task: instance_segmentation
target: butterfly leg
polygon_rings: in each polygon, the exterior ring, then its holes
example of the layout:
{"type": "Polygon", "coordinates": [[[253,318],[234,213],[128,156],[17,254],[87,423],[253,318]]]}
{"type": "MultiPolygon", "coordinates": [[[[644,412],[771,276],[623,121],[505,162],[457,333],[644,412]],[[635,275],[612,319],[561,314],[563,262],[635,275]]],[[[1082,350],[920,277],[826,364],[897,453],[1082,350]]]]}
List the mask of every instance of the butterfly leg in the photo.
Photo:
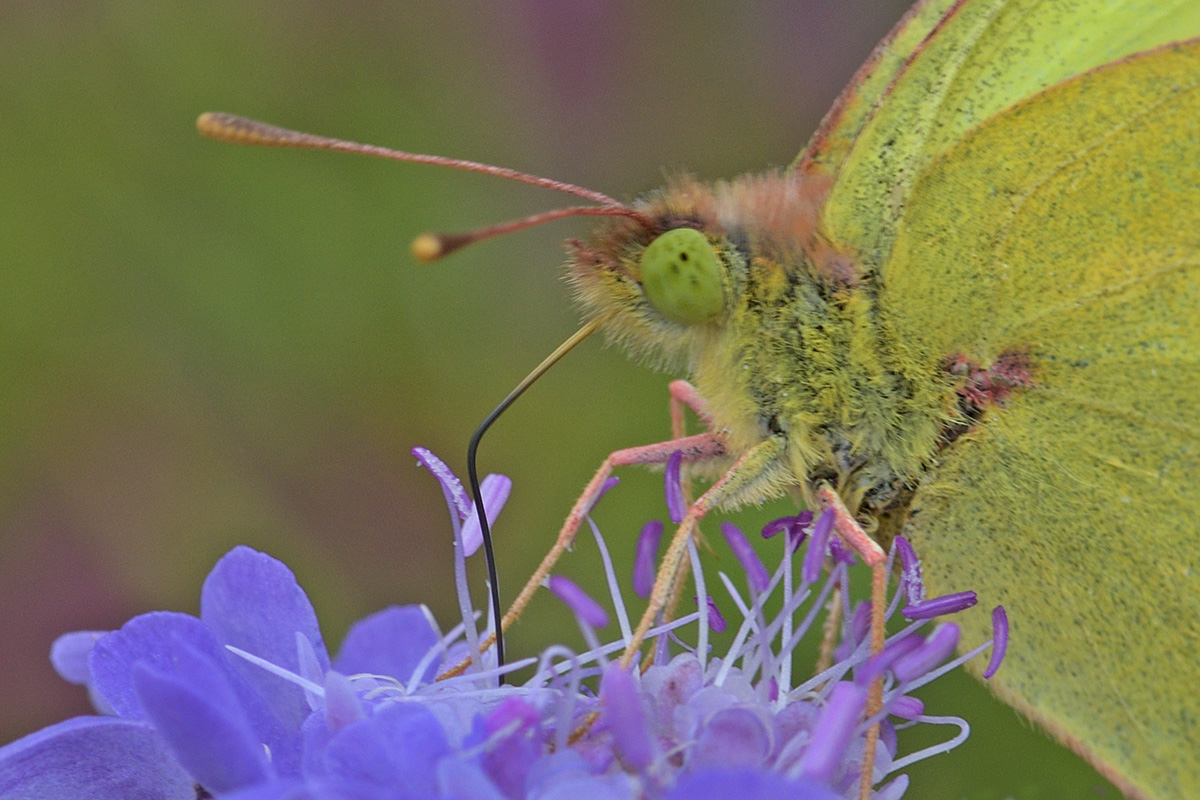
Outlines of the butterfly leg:
{"type": "Polygon", "coordinates": [[[621,666],[629,667],[657,616],[665,607],[673,590],[680,564],[684,559],[688,542],[694,534],[697,525],[709,510],[741,492],[782,456],[787,442],[780,436],[774,436],[753,447],[736,460],[733,465],[694,502],[689,507],[671,540],[660,564],[647,607],[621,658],[621,666]]]}
{"type": "MultiPolygon", "coordinates": [[[[602,487],[615,468],[636,464],[664,464],[676,451],[681,452],[685,461],[697,461],[722,456],[725,451],[719,437],[711,431],[693,436],[685,436],[684,407],[690,408],[707,427],[710,422],[706,404],[691,384],[683,380],[675,380],[669,385],[672,428],[672,439],[664,442],[616,451],[607,457],[577,500],[559,532],[557,540],[525,585],[503,617],[501,630],[506,631],[522,612],[557,561],[572,545],[576,534],[602,487]]],[[[690,488],[685,482],[685,497],[691,502],[687,494],[690,488]]],[[[483,645],[488,647],[495,637],[490,637],[483,645]]]]}
{"type": "Polygon", "coordinates": [[[677,439],[684,437],[686,425],[683,413],[684,407],[689,408],[694,412],[706,429],[711,430],[713,426],[711,417],[706,402],[696,389],[687,380],[675,380],[669,384],[672,437],[677,439]]]}
{"type": "MultiPolygon", "coordinates": [[[[886,555],[880,546],[866,534],[834,490],[829,485],[822,485],[817,491],[817,498],[822,507],[834,511],[834,529],[845,544],[856,552],[872,570],[871,613],[871,650],[873,654],[879,653],[883,648],[885,638],[886,574],[886,555]]],[[[879,735],[879,725],[875,724],[868,730],[863,759],[863,768],[859,791],[859,800],[868,800],[872,790],[874,757],[879,735]]],[[[878,713],[882,706],[883,680],[881,675],[873,680],[868,690],[868,697],[865,715],[871,717],[878,713]]]]}
{"type": "MultiPolygon", "coordinates": [[[[707,430],[712,431],[713,424],[706,402],[692,384],[685,380],[674,380],[669,385],[672,439],[682,439],[686,434],[685,408],[691,410],[707,430]]],[[[685,585],[685,581],[690,567],[688,559],[681,559],[673,579],[673,588],[663,611],[663,620],[673,619],[685,585]]],[[[680,480],[681,491],[685,504],[690,506],[694,498],[691,478],[684,474],[680,480]]]]}
{"type": "MultiPolygon", "coordinates": [[[[720,437],[712,433],[703,433],[649,445],[615,451],[606,458],[575,503],[560,531],[556,540],[503,616],[500,629],[506,632],[523,611],[559,559],[573,544],[576,533],[589,512],[604,484],[615,468],[635,464],[663,464],[676,452],[681,452],[685,461],[696,461],[718,457],[726,453],[720,437]]],[[[470,666],[470,659],[466,659],[438,676],[442,679],[463,673],[470,666]]],[[[495,643],[495,632],[481,642],[481,648],[485,650],[495,643]]]]}

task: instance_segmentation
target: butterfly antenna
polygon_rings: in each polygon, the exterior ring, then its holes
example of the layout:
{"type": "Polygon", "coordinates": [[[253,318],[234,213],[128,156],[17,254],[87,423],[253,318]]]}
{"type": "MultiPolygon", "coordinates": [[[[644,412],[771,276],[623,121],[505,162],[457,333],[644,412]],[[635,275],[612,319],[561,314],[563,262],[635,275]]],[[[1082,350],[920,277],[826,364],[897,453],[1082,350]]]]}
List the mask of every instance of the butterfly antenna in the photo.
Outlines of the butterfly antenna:
{"type": "MultiPolygon", "coordinates": [[[[577,196],[598,205],[562,208],[461,233],[428,233],[418,236],[412,243],[412,256],[423,261],[437,260],[471,243],[517,231],[558,219],[576,216],[624,216],[651,230],[655,227],[644,215],[603,193],[575,185],[506,168],[465,160],[402,151],[297,131],[222,112],[206,112],[197,119],[197,129],[202,135],[218,141],[246,145],[335,151],[374,156],[391,160],[445,167],[489,175],[577,196]]],[[[490,527],[483,507],[476,465],[477,449],[482,436],[501,414],[534,382],[569,351],[603,325],[612,315],[606,315],[592,320],[564,342],[518,384],[479,426],[471,438],[468,449],[468,476],[477,515],[480,521],[489,577],[491,605],[496,624],[497,665],[504,665],[503,621],[490,527]]],[[[504,674],[497,679],[504,684],[504,674]]]]}
{"type": "Polygon", "coordinates": [[[649,229],[653,226],[644,215],[601,192],[503,167],[433,155],[413,153],[291,130],[239,116],[221,112],[206,112],[197,119],[197,129],[204,136],[219,141],[244,145],[326,150],[359,154],[406,162],[439,166],[485,174],[577,196],[598,205],[564,208],[463,233],[425,233],[413,241],[412,250],[414,257],[423,261],[437,260],[471,243],[525,229],[549,221],[574,216],[626,216],[649,229]]]}
{"type": "MultiPolygon", "coordinates": [[[[495,421],[535,382],[559,360],[611,318],[611,313],[589,321],[562,343],[525,377],[518,384],[487,416],[473,434],[469,442],[467,456],[468,477],[477,517],[480,523],[487,564],[495,629],[495,638],[498,666],[504,666],[503,618],[498,586],[498,580],[488,519],[483,504],[477,468],[477,450],[482,437],[495,421]]],[[[498,678],[500,685],[505,682],[505,675],[500,673],[498,678]]]]}

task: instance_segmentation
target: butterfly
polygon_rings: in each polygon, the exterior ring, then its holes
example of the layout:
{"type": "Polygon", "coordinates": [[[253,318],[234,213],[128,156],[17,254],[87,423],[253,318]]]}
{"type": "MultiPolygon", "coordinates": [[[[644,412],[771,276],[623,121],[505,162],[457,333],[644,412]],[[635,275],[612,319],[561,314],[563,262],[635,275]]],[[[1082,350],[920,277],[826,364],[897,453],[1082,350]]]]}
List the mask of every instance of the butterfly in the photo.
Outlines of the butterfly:
{"type": "MultiPolygon", "coordinates": [[[[1091,761],[1133,798],[1200,797],[1200,457],[1200,4],[1193,2],[1035,2],[1031,0],[929,0],[912,8],[861,67],[790,169],[709,185],[683,178],[632,205],[571,186],[467,162],[392,152],[392,157],[490,172],[578,194],[596,205],[590,212],[568,209],[473,235],[419,240],[420,255],[437,258],[477,238],[578,212],[604,216],[590,237],[574,246],[567,270],[588,323],[636,355],[689,378],[674,395],[708,423],[705,434],[614,454],[597,475],[636,461],[663,461],[676,450],[715,479],[682,523],[680,543],[710,507],[732,507],[792,493],[814,506],[836,504],[881,544],[902,533],[914,543],[933,594],[969,587],[1008,609],[1013,631],[1007,661],[990,685],[1001,696],[1091,761]]],[[[207,134],[238,141],[376,152],[370,148],[209,116],[207,134]]],[[[598,484],[595,480],[575,507],[555,547],[565,549],[598,484]]],[[[987,639],[989,622],[984,611],[963,621],[965,642],[987,639]]]]}

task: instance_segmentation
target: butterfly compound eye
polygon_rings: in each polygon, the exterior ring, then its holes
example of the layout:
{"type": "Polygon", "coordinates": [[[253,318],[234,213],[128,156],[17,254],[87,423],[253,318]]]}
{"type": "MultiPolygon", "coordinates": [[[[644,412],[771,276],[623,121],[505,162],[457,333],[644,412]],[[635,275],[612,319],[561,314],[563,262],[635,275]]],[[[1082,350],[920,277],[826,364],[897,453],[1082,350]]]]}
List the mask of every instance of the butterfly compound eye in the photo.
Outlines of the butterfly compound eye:
{"type": "Polygon", "coordinates": [[[641,257],[642,281],[644,292],[651,305],[667,319],[683,325],[699,325],[714,320],[723,312],[725,302],[720,261],[715,250],[703,233],[692,228],[678,228],[663,233],[647,246],[641,257]]]}

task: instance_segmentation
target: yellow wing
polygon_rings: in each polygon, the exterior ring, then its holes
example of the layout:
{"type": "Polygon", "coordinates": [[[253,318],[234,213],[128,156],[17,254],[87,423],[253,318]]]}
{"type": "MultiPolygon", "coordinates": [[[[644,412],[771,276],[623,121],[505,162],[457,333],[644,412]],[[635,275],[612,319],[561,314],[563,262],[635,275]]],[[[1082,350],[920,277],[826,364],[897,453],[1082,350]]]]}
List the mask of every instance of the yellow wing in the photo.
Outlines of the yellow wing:
{"type": "Polygon", "coordinates": [[[1170,42],[1200,35],[1200,3],[1195,0],[962,0],[956,3],[932,0],[917,5],[885,40],[849,86],[796,163],[804,171],[834,175],[836,181],[823,212],[823,231],[838,247],[857,253],[869,273],[886,261],[896,226],[916,179],[928,163],[985,120],[1037,92],[1100,65],[1170,42]]]}
{"type": "MultiPolygon", "coordinates": [[[[961,353],[984,365],[1006,350],[1028,353],[1035,383],[988,413],[974,431],[950,445],[919,486],[905,529],[923,560],[933,593],[973,587],[987,603],[1005,603],[1013,623],[1010,657],[992,683],[999,693],[1045,724],[1139,796],[1193,800],[1200,792],[1200,40],[1191,40],[1102,67],[1031,98],[987,121],[930,163],[913,184],[896,227],[892,258],[883,265],[879,316],[889,338],[904,344],[906,356],[932,370],[948,353],[961,353]]],[[[965,642],[984,638],[989,627],[983,610],[969,622],[965,642]]]]}

